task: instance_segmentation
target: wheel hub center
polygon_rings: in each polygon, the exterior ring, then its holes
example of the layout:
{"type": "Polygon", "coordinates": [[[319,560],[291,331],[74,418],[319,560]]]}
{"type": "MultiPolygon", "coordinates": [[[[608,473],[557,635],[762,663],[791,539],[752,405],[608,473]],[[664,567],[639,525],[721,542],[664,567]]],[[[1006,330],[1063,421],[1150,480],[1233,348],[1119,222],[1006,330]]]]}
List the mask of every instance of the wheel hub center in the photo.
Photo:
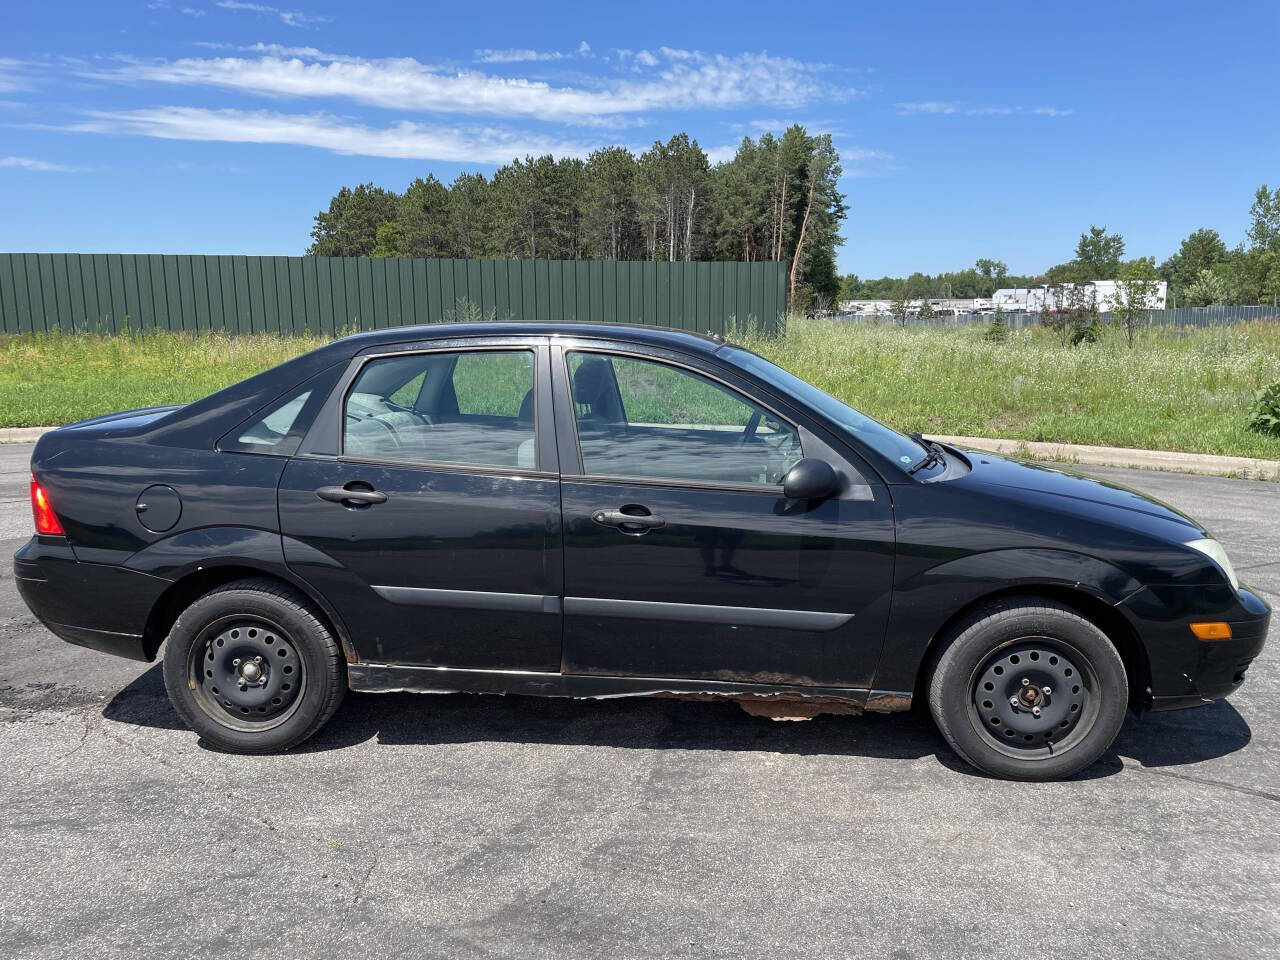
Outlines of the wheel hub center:
{"type": "Polygon", "coordinates": [[[1045,695],[1043,689],[1035,684],[1029,684],[1022,687],[1019,693],[1019,700],[1022,706],[1029,708],[1039,706],[1045,701],[1045,695]]]}
{"type": "Polygon", "coordinates": [[[249,683],[256,683],[262,678],[263,672],[263,668],[256,662],[251,660],[245,662],[240,666],[239,671],[241,678],[249,683]]]}

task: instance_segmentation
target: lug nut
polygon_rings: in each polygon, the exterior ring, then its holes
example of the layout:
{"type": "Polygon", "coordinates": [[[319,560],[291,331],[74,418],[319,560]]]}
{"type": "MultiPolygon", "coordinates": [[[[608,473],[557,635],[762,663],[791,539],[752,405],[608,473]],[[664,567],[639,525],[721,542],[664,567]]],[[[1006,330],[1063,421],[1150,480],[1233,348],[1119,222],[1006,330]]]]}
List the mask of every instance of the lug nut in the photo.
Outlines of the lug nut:
{"type": "Polygon", "coordinates": [[[1042,687],[1043,694],[1047,695],[1052,694],[1052,688],[1047,684],[1042,687]]]}
{"type": "Polygon", "coordinates": [[[1021,685],[1025,687],[1029,685],[1029,679],[1025,677],[1021,679],[1021,685]]]}
{"type": "Polygon", "coordinates": [[[1032,712],[1034,717],[1040,717],[1041,713],[1041,708],[1037,706],[1032,708],[1032,712]]]}
{"type": "Polygon", "coordinates": [[[242,661],[238,658],[232,660],[233,666],[239,666],[241,662],[242,661]]]}
{"type": "Polygon", "coordinates": [[[1017,695],[1010,697],[1010,704],[1016,707],[1019,705],[1019,700],[1017,695]]]}

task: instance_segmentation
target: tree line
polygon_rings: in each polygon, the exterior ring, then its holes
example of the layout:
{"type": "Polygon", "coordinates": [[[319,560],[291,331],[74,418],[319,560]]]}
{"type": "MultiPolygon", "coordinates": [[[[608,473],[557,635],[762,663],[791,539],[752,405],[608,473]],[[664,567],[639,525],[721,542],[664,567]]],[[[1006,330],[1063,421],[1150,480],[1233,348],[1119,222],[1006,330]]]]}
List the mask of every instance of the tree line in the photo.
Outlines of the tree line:
{"type": "Polygon", "coordinates": [[[772,261],[787,265],[791,305],[800,309],[832,305],[841,287],[834,259],[847,206],[836,184],[843,170],[829,134],[811,135],[795,124],[779,136],[744,137],[732,160],[712,164],[696,140],[681,132],[637,155],[623,146],[598,149],[585,159],[546,156],[512,160],[491,175],[463,173],[447,186],[433,175],[414,179],[401,194],[369,183],[341,188],[314,220],[308,254],[331,256],[489,257],[542,259],[697,260],[772,261]]]}
{"type": "Polygon", "coordinates": [[[980,258],[971,269],[932,275],[917,272],[907,276],[862,280],[854,273],[841,278],[839,299],[882,299],[898,302],[928,298],[989,298],[997,288],[1037,286],[1061,287],[1093,280],[1124,280],[1127,288],[1162,280],[1168,282],[1170,301],[1182,306],[1273,303],[1280,295],[1280,187],[1271,191],[1265,183],[1255,193],[1245,242],[1229,249],[1216,230],[1201,227],[1184,239],[1176,252],[1157,265],[1154,256],[1125,259],[1126,247],[1123,236],[1096,225],[1080,235],[1074,258],[1036,275],[1010,275],[1004,262],[980,258]]]}

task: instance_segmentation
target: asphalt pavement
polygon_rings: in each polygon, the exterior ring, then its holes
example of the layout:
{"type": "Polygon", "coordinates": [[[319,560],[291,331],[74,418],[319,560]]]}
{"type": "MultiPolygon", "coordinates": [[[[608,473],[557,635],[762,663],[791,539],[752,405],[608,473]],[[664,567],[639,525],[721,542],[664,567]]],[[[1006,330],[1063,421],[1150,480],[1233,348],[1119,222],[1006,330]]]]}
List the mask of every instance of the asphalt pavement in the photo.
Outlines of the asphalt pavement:
{"type": "MultiPolygon", "coordinates": [[[[159,669],[64,645],[38,625],[15,594],[10,557],[30,531],[25,446],[0,446],[0,579],[0,957],[845,957],[1280,957],[1280,646],[1275,635],[1233,700],[1190,711],[1130,718],[1113,749],[1087,773],[1066,783],[1011,784],[976,775],[954,758],[924,716],[824,717],[802,724],[749,717],[733,705],[639,700],[578,701],[476,696],[350,695],[326,729],[303,748],[283,756],[248,758],[209,752],[180,722],[165,697],[159,669]]],[[[1198,516],[1225,543],[1241,576],[1275,604],[1280,600],[1280,483],[1097,469],[1198,516]]]]}

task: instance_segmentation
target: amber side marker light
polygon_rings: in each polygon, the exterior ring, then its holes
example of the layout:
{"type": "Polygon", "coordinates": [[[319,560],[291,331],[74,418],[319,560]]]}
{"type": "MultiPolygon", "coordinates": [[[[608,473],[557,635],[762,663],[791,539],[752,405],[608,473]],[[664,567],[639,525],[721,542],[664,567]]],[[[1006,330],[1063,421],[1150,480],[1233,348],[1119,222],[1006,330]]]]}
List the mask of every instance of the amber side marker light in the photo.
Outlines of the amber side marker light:
{"type": "Polygon", "coordinates": [[[30,484],[30,494],[35,526],[37,534],[65,536],[65,532],[49,501],[46,493],[33,475],[30,484]]]}
{"type": "Polygon", "coordinates": [[[1232,636],[1230,625],[1225,622],[1200,622],[1191,624],[1190,628],[1194,635],[1201,640],[1230,640],[1232,636]]]}

